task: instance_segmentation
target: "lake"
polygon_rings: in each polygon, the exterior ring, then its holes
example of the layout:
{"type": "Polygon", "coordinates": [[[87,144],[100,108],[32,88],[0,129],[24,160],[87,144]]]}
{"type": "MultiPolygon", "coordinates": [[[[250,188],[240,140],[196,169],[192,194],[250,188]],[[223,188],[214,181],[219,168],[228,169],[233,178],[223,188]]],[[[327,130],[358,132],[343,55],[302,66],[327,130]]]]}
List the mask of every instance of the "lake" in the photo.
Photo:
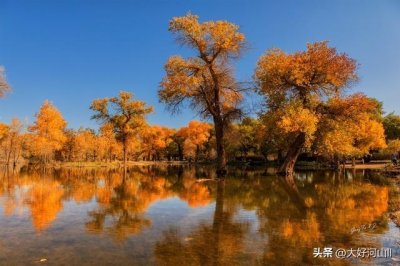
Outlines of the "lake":
{"type": "Polygon", "coordinates": [[[171,166],[159,167],[146,166],[131,168],[125,176],[120,170],[92,169],[79,169],[3,171],[0,177],[0,265],[396,265],[400,259],[399,251],[400,231],[389,218],[390,208],[400,202],[399,189],[376,172],[348,170],[344,173],[325,171],[306,171],[296,173],[292,180],[273,175],[274,169],[230,169],[228,176],[223,180],[215,180],[214,168],[206,167],[171,166]],[[338,250],[345,254],[344,258],[337,257],[338,250]]]}

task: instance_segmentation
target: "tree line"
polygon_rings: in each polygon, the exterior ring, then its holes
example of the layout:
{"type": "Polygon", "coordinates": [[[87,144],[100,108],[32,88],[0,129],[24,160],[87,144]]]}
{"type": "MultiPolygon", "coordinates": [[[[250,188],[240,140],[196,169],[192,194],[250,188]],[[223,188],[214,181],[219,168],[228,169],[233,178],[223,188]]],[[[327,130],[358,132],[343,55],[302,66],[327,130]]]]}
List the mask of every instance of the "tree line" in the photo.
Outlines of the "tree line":
{"type": "MultiPolygon", "coordinates": [[[[212,21],[200,22],[198,16],[189,13],[181,17],[174,17],[169,24],[169,31],[175,36],[178,43],[191,49],[193,55],[185,58],[179,55],[171,56],[165,64],[165,75],[161,81],[158,93],[159,99],[173,113],[179,112],[183,106],[188,106],[197,112],[207,122],[191,121],[187,126],[177,129],[148,124],[146,117],[154,110],[144,102],[135,99],[131,92],[121,91],[117,96],[94,100],[90,106],[93,113],[92,118],[100,123],[100,129],[96,131],[89,128],[69,129],[62,115],[52,103],[47,101],[41,106],[32,125],[25,126],[16,118],[9,124],[0,124],[0,139],[4,162],[14,164],[23,157],[32,161],[47,163],[53,160],[64,161],[107,161],[122,160],[125,166],[128,160],[161,160],[216,161],[218,174],[225,175],[227,162],[239,158],[245,160],[250,157],[268,159],[272,154],[280,161],[279,174],[291,174],[298,157],[303,153],[320,158],[335,165],[349,157],[362,157],[374,151],[393,153],[400,151],[400,117],[392,113],[385,116],[380,102],[361,93],[348,94],[347,89],[358,81],[357,62],[345,53],[340,53],[326,41],[306,44],[306,50],[289,53],[277,48],[269,49],[260,57],[255,67],[252,84],[240,82],[235,78],[234,63],[245,51],[248,45],[238,26],[227,21],[212,21]],[[259,93],[265,102],[257,117],[246,117],[243,111],[246,91],[259,93]]],[[[10,89],[0,69],[0,97],[10,89]]]]}

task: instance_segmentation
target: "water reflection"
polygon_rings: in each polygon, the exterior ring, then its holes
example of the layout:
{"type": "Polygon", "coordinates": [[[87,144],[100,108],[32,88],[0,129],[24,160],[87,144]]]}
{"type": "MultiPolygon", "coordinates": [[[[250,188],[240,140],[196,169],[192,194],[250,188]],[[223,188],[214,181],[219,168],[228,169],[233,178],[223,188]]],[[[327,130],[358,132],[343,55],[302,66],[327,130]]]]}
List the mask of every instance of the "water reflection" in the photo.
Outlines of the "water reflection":
{"type": "Polygon", "coordinates": [[[174,228],[164,232],[162,239],[156,243],[155,250],[155,254],[158,264],[163,265],[178,265],[182,263],[185,265],[236,265],[237,262],[243,260],[252,255],[244,253],[244,238],[249,226],[248,222],[239,222],[234,220],[234,209],[230,206],[225,206],[225,181],[220,181],[216,183],[215,209],[211,222],[202,223],[183,239],[178,229],[174,228]]]}
{"type": "Polygon", "coordinates": [[[292,179],[284,179],[271,175],[265,177],[265,169],[232,172],[230,176],[221,182],[213,177],[214,169],[200,168],[167,167],[157,168],[147,166],[130,169],[126,175],[116,170],[98,170],[66,169],[47,171],[31,171],[23,168],[19,173],[5,172],[0,178],[0,229],[0,240],[8,246],[7,257],[0,255],[0,260],[12,265],[22,259],[22,265],[31,263],[33,239],[40,241],[42,247],[46,248],[49,257],[71,264],[71,260],[63,254],[66,248],[60,244],[61,239],[70,236],[69,254],[74,256],[74,262],[83,265],[111,262],[116,264],[203,265],[290,265],[325,264],[342,265],[364,263],[354,259],[339,260],[313,257],[313,247],[351,248],[364,247],[381,247],[390,245],[378,238],[388,233],[390,225],[387,216],[390,188],[379,175],[368,172],[309,172],[299,173],[292,179]],[[353,229],[372,222],[377,225],[373,230],[355,233],[353,229]],[[16,232],[25,232],[32,226],[39,235],[21,235],[16,232]],[[93,256],[92,251],[101,252],[100,256],[93,256]],[[13,248],[18,246],[18,254],[13,248]]]}

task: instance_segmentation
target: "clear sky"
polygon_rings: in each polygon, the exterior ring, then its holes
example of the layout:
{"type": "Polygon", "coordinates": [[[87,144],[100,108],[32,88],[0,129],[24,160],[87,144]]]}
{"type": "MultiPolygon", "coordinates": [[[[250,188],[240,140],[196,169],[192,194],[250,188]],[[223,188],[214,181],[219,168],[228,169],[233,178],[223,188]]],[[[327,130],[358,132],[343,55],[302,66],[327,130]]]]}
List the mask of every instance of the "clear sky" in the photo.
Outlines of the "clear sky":
{"type": "Polygon", "coordinates": [[[384,102],[384,111],[400,113],[400,1],[394,0],[367,1],[343,0],[290,1],[210,0],[132,0],[128,1],[114,0],[41,0],[0,0],[0,64],[6,68],[7,79],[13,88],[13,92],[0,101],[0,120],[8,123],[13,116],[31,123],[34,115],[44,100],[48,99],[58,107],[72,128],[82,126],[97,127],[96,122],[90,120],[91,112],[88,108],[92,99],[116,95],[120,89],[132,91],[137,98],[155,106],[155,114],[149,117],[150,123],[176,127],[182,126],[197,116],[188,109],[179,115],[171,116],[158,101],[157,92],[159,83],[164,73],[163,66],[169,56],[188,52],[175,43],[172,34],[168,32],[168,21],[174,16],[181,16],[189,11],[200,16],[200,20],[227,20],[239,25],[246,36],[251,48],[235,63],[238,80],[250,81],[258,57],[268,48],[277,47],[289,52],[304,49],[307,42],[327,40],[340,51],[345,52],[358,61],[361,81],[351,90],[363,92],[384,102]]]}

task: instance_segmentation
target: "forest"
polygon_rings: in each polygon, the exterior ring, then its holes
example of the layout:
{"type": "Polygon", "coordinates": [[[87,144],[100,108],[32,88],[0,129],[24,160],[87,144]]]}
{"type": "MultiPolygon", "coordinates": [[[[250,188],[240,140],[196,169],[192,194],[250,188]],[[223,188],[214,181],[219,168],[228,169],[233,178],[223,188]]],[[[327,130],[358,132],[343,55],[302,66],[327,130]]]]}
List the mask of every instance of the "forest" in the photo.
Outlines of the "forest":
{"type": "MultiPolygon", "coordinates": [[[[45,101],[35,115],[35,121],[31,124],[26,124],[16,117],[9,123],[0,123],[0,156],[3,164],[15,166],[19,164],[52,165],[56,163],[84,162],[120,163],[124,165],[139,161],[168,161],[194,163],[215,163],[218,175],[226,174],[228,163],[274,163],[278,165],[278,174],[292,174],[298,160],[314,161],[326,167],[337,168],[348,160],[383,160],[398,158],[400,154],[400,116],[394,113],[384,114],[382,102],[360,92],[350,93],[349,89],[358,81],[358,63],[346,53],[337,50],[326,41],[307,43],[302,51],[288,53],[278,48],[268,48],[255,65],[252,82],[243,82],[236,79],[234,71],[235,62],[245,54],[247,47],[245,35],[240,32],[239,26],[225,20],[200,22],[198,16],[189,13],[185,16],[172,18],[168,28],[178,44],[190,48],[192,56],[184,58],[180,55],[172,55],[164,65],[165,75],[160,82],[158,93],[159,99],[173,115],[178,115],[186,106],[197,112],[200,120],[193,120],[181,129],[149,124],[146,117],[155,109],[146,103],[135,98],[134,91],[119,91],[107,98],[95,99],[88,105],[92,112],[92,119],[98,122],[99,130],[83,126],[77,129],[69,128],[62,114],[50,100],[45,101]],[[263,99],[256,116],[249,116],[246,112],[246,99],[252,93],[263,99]]],[[[6,81],[5,70],[0,68],[0,95],[3,99],[9,91],[19,89],[10,87],[6,81]]]]}

